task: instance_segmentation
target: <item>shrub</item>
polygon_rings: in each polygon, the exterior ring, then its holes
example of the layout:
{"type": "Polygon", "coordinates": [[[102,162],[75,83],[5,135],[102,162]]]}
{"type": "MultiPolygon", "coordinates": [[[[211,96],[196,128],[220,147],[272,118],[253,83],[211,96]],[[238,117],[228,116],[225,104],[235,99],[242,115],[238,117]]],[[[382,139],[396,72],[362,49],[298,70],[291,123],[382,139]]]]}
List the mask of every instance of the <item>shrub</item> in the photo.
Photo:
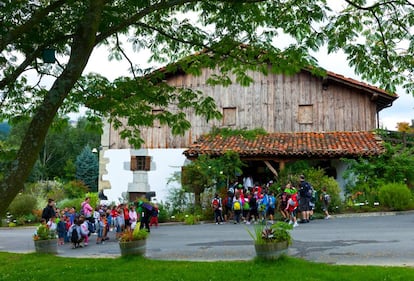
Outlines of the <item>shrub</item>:
{"type": "Polygon", "coordinates": [[[78,180],[74,180],[67,183],[63,186],[64,191],[68,198],[72,199],[76,198],[80,198],[84,196],[84,195],[88,190],[88,188],[82,181],[78,180]]]}
{"type": "Polygon", "coordinates": [[[70,199],[65,199],[59,202],[57,202],[57,206],[59,209],[63,209],[66,207],[68,208],[75,207],[76,211],[79,212],[81,208],[81,204],[85,199],[86,197],[90,197],[90,204],[92,208],[95,208],[99,203],[99,199],[97,193],[86,193],[88,194],[84,194],[82,197],[70,199]]]}
{"type": "Polygon", "coordinates": [[[169,220],[169,216],[168,211],[163,203],[158,203],[159,212],[158,217],[159,222],[162,223],[160,222],[165,222],[169,220]]]}
{"type": "MultiPolygon", "coordinates": [[[[326,175],[324,170],[319,168],[308,168],[300,172],[302,173],[294,174],[295,173],[288,174],[284,172],[283,176],[279,182],[284,186],[289,179],[297,188],[298,181],[300,174],[304,174],[306,181],[310,183],[316,192],[316,202],[315,211],[321,211],[322,207],[321,201],[319,199],[320,194],[323,187],[327,187],[327,192],[331,197],[331,201],[329,207],[329,212],[339,212],[342,206],[340,194],[341,189],[335,179],[326,175]]],[[[301,161],[299,164],[304,165],[301,161]]],[[[272,189],[275,189],[274,184],[272,189]]],[[[307,166],[302,166],[305,168],[307,166]]],[[[293,171],[296,172],[296,170],[293,171]]]]}
{"type": "Polygon", "coordinates": [[[36,198],[34,196],[26,194],[18,194],[11,203],[8,209],[11,214],[15,217],[22,217],[22,216],[31,214],[33,209],[35,209],[37,202],[36,198]]]}
{"type": "Polygon", "coordinates": [[[184,219],[184,223],[187,225],[193,225],[197,223],[198,223],[199,220],[197,216],[195,215],[185,215],[184,219]]]}
{"type": "Polygon", "coordinates": [[[408,207],[412,198],[412,193],[406,185],[402,183],[389,183],[380,187],[378,194],[379,199],[381,204],[393,210],[398,210],[396,211],[404,210],[408,209],[408,207]]]}

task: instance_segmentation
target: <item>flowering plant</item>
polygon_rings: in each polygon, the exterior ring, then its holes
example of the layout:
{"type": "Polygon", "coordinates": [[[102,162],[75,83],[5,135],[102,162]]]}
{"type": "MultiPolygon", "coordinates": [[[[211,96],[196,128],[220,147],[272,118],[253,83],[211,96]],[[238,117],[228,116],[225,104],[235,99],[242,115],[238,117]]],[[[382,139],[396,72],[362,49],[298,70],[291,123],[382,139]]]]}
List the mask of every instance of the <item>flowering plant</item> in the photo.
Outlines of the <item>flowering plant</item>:
{"type": "Polygon", "coordinates": [[[33,236],[33,240],[35,241],[40,240],[44,240],[55,239],[56,237],[56,231],[53,231],[49,229],[47,225],[43,225],[43,224],[39,226],[33,236]]]}
{"type": "Polygon", "coordinates": [[[139,240],[144,240],[148,238],[149,232],[145,229],[140,229],[140,228],[138,223],[137,225],[133,231],[124,231],[120,237],[119,241],[122,242],[129,242],[139,240]]]}
{"type": "Polygon", "coordinates": [[[255,228],[253,232],[249,230],[248,231],[250,235],[253,239],[256,244],[264,244],[275,243],[279,242],[286,241],[291,245],[292,239],[290,234],[290,230],[294,227],[284,222],[277,222],[276,224],[270,225],[259,225],[255,226],[255,228]]]}

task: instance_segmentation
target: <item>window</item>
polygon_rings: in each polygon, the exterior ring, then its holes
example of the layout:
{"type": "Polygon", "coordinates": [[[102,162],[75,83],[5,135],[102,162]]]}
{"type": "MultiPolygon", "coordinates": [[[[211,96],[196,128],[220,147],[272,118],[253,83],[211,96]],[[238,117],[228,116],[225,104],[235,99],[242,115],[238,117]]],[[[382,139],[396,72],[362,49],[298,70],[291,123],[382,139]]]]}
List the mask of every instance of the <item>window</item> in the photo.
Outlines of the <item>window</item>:
{"type": "Polygon", "coordinates": [[[226,107],[228,108],[223,108],[223,126],[235,126],[236,124],[236,107],[226,107]]]}
{"type": "Polygon", "coordinates": [[[298,116],[298,122],[301,124],[312,124],[313,122],[313,105],[299,105],[298,116]]]}
{"type": "Polygon", "coordinates": [[[131,170],[134,171],[150,171],[151,161],[151,157],[149,156],[131,156],[131,170]]]}

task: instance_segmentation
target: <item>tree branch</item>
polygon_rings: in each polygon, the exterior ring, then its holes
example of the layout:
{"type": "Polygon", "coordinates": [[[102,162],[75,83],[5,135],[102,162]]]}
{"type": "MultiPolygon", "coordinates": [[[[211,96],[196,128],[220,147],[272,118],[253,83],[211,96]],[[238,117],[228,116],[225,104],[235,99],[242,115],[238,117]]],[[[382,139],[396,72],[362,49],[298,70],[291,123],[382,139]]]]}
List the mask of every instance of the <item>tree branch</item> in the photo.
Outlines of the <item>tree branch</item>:
{"type": "Polygon", "coordinates": [[[6,36],[0,41],[0,50],[4,50],[7,45],[13,43],[17,38],[22,36],[25,33],[30,30],[46,17],[49,13],[54,11],[58,9],[65,4],[68,0],[57,0],[48,6],[43,9],[37,10],[29,20],[23,24],[18,26],[14,29],[8,31],[6,36]]]}
{"type": "Polygon", "coordinates": [[[354,7],[360,10],[369,10],[369,11],[381,6],[390,4],[394,3],[398,3],[398,1],[394,0],[392,0],[384,2],[377,2],[370,6],[365,6],[365,7],[358,4],[350,0],[345,0],[345,2],[354,7]]]}
{"type": "Polygon", "coordinates": [[[1,81],[0,79],[0,90],[5,88],[7,86],[14,83],[15,81],[25,70],[32,62],[35,58],[39,56],[41,52],[39,51],[41,50],[37,49],[25,58],[25,59],[10,75],[6,75],[1,81]]]}
{"type": "Polygon", "coordinates": [[[161,10],[171,8],[175,6],[193,2],[197,2],[200,0],[173,0],[168,2],[162,1],[160,2],[145,8],[128,19],[124,20],[121,24],[114,26],[103,32],[97,35],[96,44],[98,44],[105,40],[105,39],[118,32],[126,29],[130,26],[138,22],[142,18],[147,15],[158,10],[161,10]]]}
{"type": "Polygon", "coordinates": [[[126,59],[130,65],[131,69],[131,72],[135,80],[137,78],[135,73],[134,66],[132,62],[129,58],[128,56],[122,48],[121,48],[119,40],[118,34],[116,34],[116,46],[117,48],[122,54],[126,59]]]}

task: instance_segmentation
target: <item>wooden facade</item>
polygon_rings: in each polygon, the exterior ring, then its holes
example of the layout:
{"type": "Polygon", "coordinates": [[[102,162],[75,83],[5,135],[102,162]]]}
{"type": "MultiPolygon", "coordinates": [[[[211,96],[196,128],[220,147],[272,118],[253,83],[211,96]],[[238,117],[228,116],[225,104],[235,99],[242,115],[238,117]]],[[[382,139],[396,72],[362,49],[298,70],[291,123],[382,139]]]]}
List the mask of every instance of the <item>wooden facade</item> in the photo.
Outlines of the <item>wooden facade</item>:
{"type": "MultiPolygon", "coordinates": [[[[344,131],[369,131],[377,128],[377,112],[383,108],[391,105],[397,97],[389,94],[382,90],[332,73],[324,77],[315,76],[306,70],[292,76],[271,74],[267,75],[257,72],[250,74],[254,81],[250,86],[244,87],[234,83],[228,87],[207,85],[206,80],[215,72],[205,68],[200,76],[181,74],[170,76],[167,81],[170,85],[195,89],[201,91],[206,95],[213,97],[216,102],[217,108],[223,112],[223,120],[211,120],[208,124],[203,118],[196,116],[191,109],[186,112],[192,128],[182,136],[173,136],[169,128],[156,124],[151,128],[142,128],[142,136],[145,141],[142,148],[186,148],[204,134],[210,132],[213,126],[237,129],[247,129],[262,128],[268,132],[321,132],[344,131]]],[[[119,135],[111,126],[108,141],[112,148],[130,148],[127,140],[120,139],[119,135]]],[[[156,107],[152,113],[157,114],[161,109],[156,107]]]]}

